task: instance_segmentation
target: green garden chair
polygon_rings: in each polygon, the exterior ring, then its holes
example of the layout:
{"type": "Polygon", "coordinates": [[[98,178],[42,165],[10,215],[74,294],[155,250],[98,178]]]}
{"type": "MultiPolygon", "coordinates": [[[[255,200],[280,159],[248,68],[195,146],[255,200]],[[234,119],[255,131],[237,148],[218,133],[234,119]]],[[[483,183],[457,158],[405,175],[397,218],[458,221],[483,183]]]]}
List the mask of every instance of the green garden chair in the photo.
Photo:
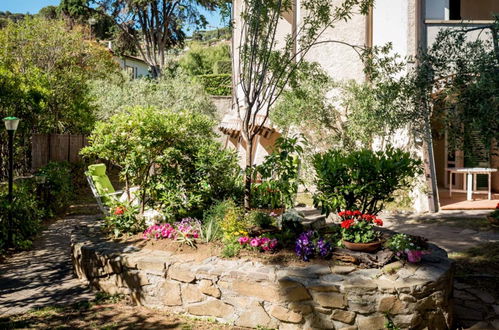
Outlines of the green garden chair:
{"type": "Polygon", "coordinates": [[[104,214],[108,214],[109,210],[108,205],[112,203],[120,200],[119,196],[123,195],[123,191],[116,191],[112,185],[111,182],[106,174],[106,164],[95,164],[89,166],[87,172],[85,173],[89,184],[93,194],[97,202],[99,207],[104,214]]]}

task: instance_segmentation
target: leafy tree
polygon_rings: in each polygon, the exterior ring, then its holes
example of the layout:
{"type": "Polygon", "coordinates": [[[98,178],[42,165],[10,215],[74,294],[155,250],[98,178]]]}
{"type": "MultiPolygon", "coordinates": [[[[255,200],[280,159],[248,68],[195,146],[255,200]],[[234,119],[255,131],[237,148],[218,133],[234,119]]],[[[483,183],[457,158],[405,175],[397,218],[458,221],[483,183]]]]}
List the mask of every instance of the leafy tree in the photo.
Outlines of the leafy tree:
{"type": "Polygon", "coordinates": [[[89,146],[82,151],[84,155],[96,157],[107,160],[121,169],[121,175],[127,186],[134,185],[140,186],[141,207],[142,213],[146,204],[152,207],[159,207],[166,210],[170,221],[186,215],[200,214],[216,200],[221,200],[231,196],[237,187],[239,169],[236,154],[222,149],[218,142],[215,142],[214,121],[205,115],[188,111],[159,110],[148,107],[135,107],[113,116],[106,121],[98,123],[89,140],[89,146]]]}
{"type": "MultiPolygon", "coordinates": [[[[189,43],[189,50],[180,58],[179,63],[180,67],[184,69],[189,75],[197,75],[218,73],[220,72],[214,72],[217,65],[220,61],[230,61],[231,57],[229,46],[227,44],[221,43],[217,45],[206,45],[196,42],[189,43]]],[[[222,72],[226,74],[231,72],[222,72]]]]}
{"type": "Polygon", "coordinates": [[[204,16],[200,14],[199,8],[203,7],[212,10],[218,4],[217,0],[177,0],[173,1],[163,0],[65,0],[73,11],[94,11],[112,19],[115,24],[135,47],[143,58],[150,66],[154,77],[159,77],[167,64],[167,51],[178,45],[183,45],[186,36],[184,31],[185,25],[205,26],[207,22],[204,16]]]}
{"type": "Polygon", "coordinates": [[[118,79],[104,79],[96,80],[91,83],[91,93],[93,100],[92,105],[97,108],[97,114],[100,119],[106,119],[115,114],[123,112],[129,107],[138,106],[146,107],[151,106],[161,109],[169,109],[172,111],[177,111],[186,110],[205,114],[211,117],[215,116],[216,109],[212,101],[204,90],[203,86],[197,83],[187,76],[178,72],[173,74],[165,74],[159,79],[153,80],[145,78],[139,79],[131,79],[128,77],[121,77],[118,79]]]}
{"type": "MultiPolygon", "coordinates": [[[[99,45],[84,39],[84,31],[80,28],[68,29],[64,22],[56,20],[48,21],[41,18],[29,18],[15,23],[11,22],[5,28],[0,30],[0,42],[3,50],[0,55],[0,117],[14,115],[22,119],[16,138],[16,163],[22,173],[30,168],[29,140],[32,133],[76,133],[87,132],[92,129],[95,119],[94,108],[91,104],[88,82],[93,79],[105,77],[118,70],[117,64],[107,50],[99,45]]],[[[0,144],[1,161],[0,168],[0,177],[4,177],[6,169],[5,156],[7,151],[5,144],[0,144]]],[[[0,134],[5,135],[4,129],[0,134]]]]}
{"type": "Polygon", "coordinates": [[[327,0],[305,0],[300,4],[307,12],[300,25],[294,31],[278,42],[276,38],[277,28],[282,21],[283,14],[293,10],[292,1],[286,0],[250,0],[245,2],[242,8],[240,33],[239,58],[237,71],[239,79],[238,84],[242,92],[236,99],[238,115],[242,123],[241,128],[241,134],[246,147],[245,207],[250,208],[251,188],[251,174],[253,162],[253,151],[255,139],[262,129],[270,113],[271,108],[288,85],[289,82],[295,78],[297,70],[302,64],[305,56],[315,45],[325,42],[338,42],[333,40],[319,41],[324,32],[329,28],[333,28],[336,23],[350,18],[354,11],[359,10],[362,14],[366,14],[374,1],[368,0],[346,0],[337,5],[333,5],[327,0]],[[264,117],[260,120],[259,115],[264,117]]]}

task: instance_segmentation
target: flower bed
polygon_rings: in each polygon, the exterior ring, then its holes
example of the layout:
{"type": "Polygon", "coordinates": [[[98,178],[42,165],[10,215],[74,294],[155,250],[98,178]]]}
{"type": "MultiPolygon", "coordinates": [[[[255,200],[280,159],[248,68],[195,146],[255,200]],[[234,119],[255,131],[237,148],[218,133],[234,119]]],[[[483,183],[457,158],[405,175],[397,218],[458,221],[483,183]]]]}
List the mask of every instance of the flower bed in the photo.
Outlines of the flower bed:
{"type": "Polygon", "coordinates": [[[430,244],[431,255],[423,255],[420,264],[405,264],[399,261],[378,269],[361,269],[351,265],[339,265],[332,262],[313,264],[303,262],[298,266],[284,265],[276,261],[264,263],[247,258],[225,259],[205,254],[200,259],[188,254],[147,249],[120,242],[106,241],[96,235],[98,230],[94,228],[80,228],[72,236],[72,253],[75,270],[79,278],[86,280],[94,287],[112,294],[117,293],[127,294],[138,304],[196,316],[212,317],[239,326],[295,329],[310,328],[336,328],[349,327],[361,329],[382,329],[388,321],[401,328],[418,328],[447,329],[452,321],[450,298],[452,290],[452,264],[442,249],[430,244]]]}

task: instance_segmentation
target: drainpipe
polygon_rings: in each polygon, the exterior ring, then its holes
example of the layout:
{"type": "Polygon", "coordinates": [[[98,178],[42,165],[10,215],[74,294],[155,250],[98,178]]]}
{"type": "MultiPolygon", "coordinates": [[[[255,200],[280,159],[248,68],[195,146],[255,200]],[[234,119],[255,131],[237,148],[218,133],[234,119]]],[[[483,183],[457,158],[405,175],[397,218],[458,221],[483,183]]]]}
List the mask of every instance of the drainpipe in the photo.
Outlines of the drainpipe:
{"type": "MultiPolygon", "coordinates": [[[[428,203],[430,212],[438,212],[440,208],[437,179],[434,152],[431,129],[430,119],[430,109],[427,109],[428,113],[427,122],[425,126],[425,140],[423,143],[423,154],[425,166],[425,178],[430,191],[428,194],[428,203]]],[[[426,45],[421,42],[426,41],[424,28],[425,28],[424,22],[425,4],[423,0],[416,0],[416,6],[415,10],[416,18],[415,22],[416,44],[416,52],[423,48],[426,50],[426,45]]],[[[418,65],[417,61],[415,65],[418,65]]]]}

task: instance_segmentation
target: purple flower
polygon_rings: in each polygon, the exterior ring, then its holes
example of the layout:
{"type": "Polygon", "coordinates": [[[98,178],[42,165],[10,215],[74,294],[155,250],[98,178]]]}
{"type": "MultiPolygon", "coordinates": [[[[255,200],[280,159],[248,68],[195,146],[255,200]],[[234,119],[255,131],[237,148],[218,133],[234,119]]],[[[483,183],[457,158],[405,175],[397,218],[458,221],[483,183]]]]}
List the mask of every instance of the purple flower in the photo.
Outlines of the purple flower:
{"type": "Polygon", "coordinates": [[[325,241],[324,239],[320,238],[317,242],[317,248],[319,255],[325,258],[326,258],[330,257],[332,252],[332,248],[330,243],[325,241]]]}

